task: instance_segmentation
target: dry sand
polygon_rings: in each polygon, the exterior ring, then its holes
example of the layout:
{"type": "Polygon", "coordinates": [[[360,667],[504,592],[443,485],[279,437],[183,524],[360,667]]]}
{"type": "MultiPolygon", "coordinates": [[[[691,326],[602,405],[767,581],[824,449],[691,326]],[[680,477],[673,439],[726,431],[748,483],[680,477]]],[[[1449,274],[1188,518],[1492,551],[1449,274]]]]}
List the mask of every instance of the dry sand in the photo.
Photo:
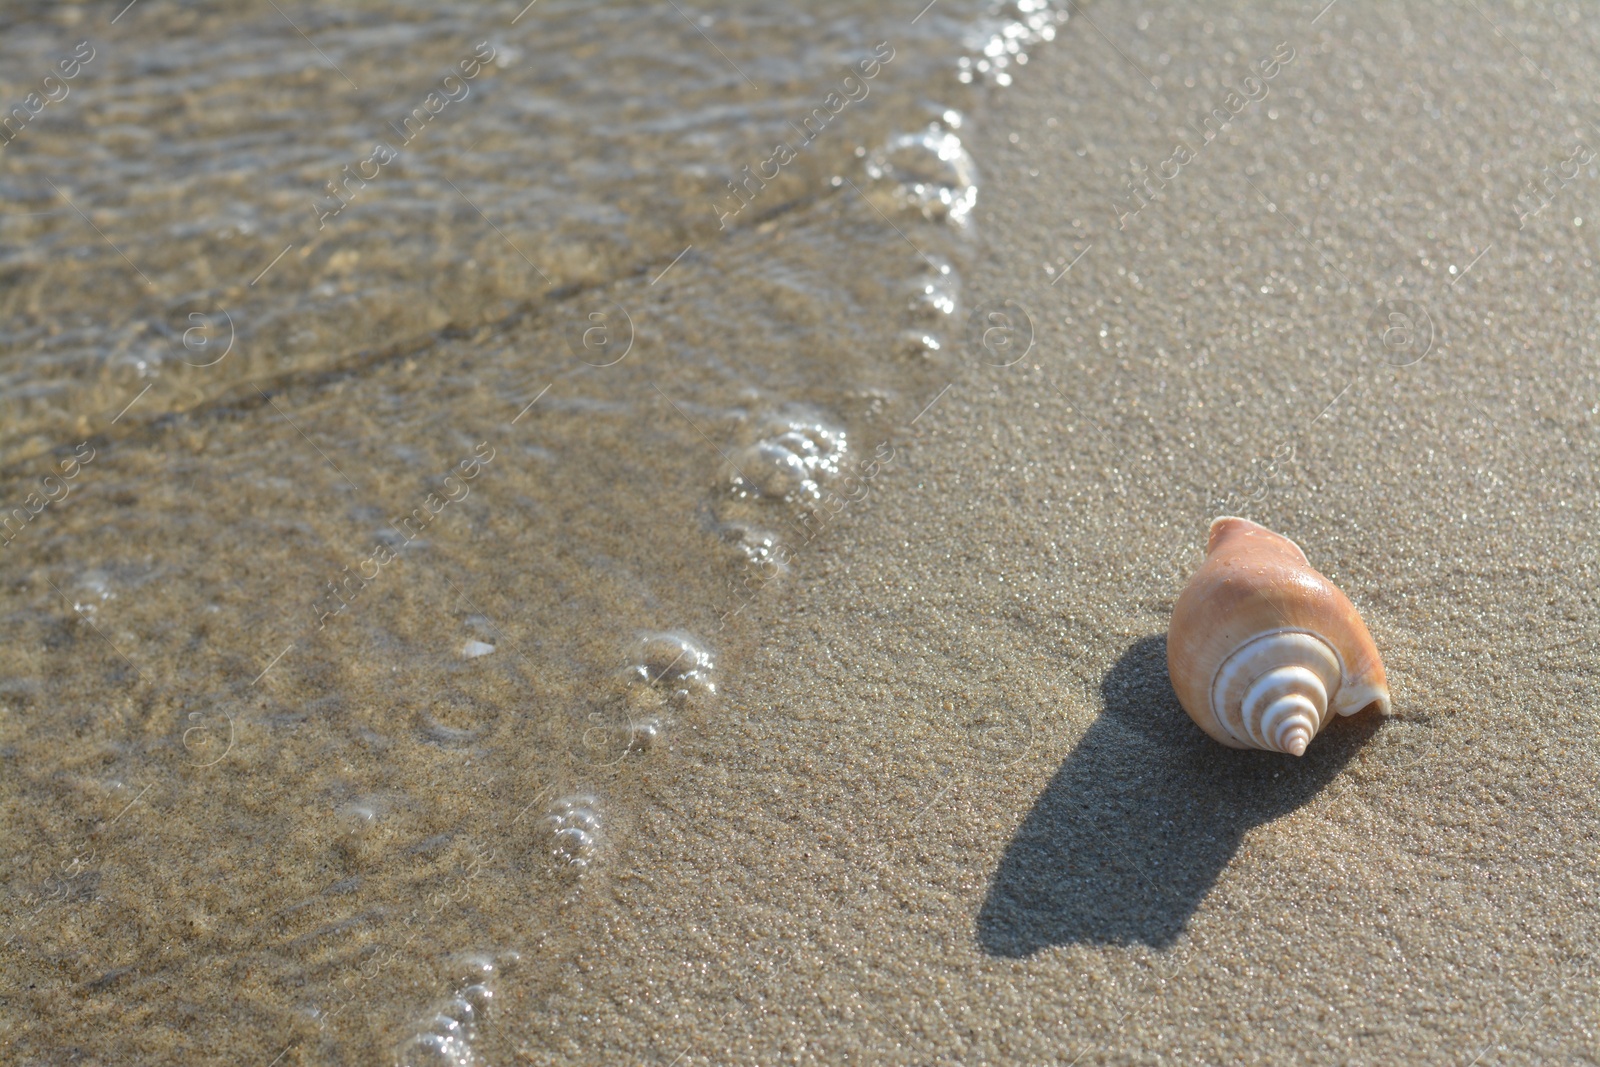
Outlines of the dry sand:
{"type": "Polygon", "coordinates": [[[803,560],[798,592],[759,604],[761,642],[731,657],[727,702],[671,770],[650,776],[645,813],[617,854],[561,988],[542,1006],[552,1031],[529,1049],[538,1062],[1593,1063],[1600,1059],[1596,825],[1596,322],[1600,175],[1589,165],[1524,226],[1525,186],[1599,138],[1594,97],[1600,42],[1576,8],[1336,5],[1259,4],[1242,20],[1194,6],[1108,3],[1089,10],[982,123],[971,145],[987,179],[977,215],[987,255],[969,298],[1020,302],[1038,336],[1015,367],[961,366],[934,408],[894,437],[897,461],[827,546],[803,560]],[[1217,512],[1242,512],[1296,538],[1363,611],[1389,666],[1394,715],[1333,724],[1301,761],[1226,750],[1203,739],[1176,707],[1165,673],[1162,635],[1173,600],[1217,512]],[[1281,41],[1295,50],[1268,90],[1121,230],[1110,212],[1134,158],[1152,164],[1281,41]],[[1369,322],[1383,300],[1433,326],[1431,345],[1384,349],[1369,322]]]}

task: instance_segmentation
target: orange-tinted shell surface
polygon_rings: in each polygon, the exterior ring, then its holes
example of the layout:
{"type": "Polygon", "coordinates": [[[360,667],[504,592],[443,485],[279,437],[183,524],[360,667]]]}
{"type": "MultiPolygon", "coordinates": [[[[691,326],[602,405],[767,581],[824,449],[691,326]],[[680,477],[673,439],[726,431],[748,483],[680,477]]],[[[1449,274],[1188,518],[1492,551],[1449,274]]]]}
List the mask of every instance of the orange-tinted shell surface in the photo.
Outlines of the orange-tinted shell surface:
{"type": "Polygon", "coordinates": [[[1374,705],[1387,714],[1390,700],[1383,664],[1372,638],[1357,611],[1341,591],[1313,568],[1295,542],[1244,518],[1222,517],[1212,523],[1205,561],[1177,599],[1167,641],[1169,673],[1182,707],[1209,736],[1229,747],[1263,749],[1299,755],[1335,712],[1347,716],[1374,705]]]}

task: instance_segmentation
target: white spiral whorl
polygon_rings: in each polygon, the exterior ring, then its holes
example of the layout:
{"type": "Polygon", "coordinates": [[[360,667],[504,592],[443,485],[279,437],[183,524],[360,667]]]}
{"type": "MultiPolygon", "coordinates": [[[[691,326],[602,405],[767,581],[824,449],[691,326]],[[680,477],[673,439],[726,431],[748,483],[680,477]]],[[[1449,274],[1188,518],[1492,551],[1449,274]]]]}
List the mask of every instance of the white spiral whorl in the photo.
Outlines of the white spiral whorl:
{"type": "Polygon", "coordinates": [[[1343,671],[1339,655],[1326,641],[1307,631],[1278,630],[1254,636],[1234,651],[1223,663],[1215,675],[1211,693],[1214,714],[1232,737],[1249,747],[1301,756],[1327,719],[1330,702],[1339,687],[1343,671]]]}

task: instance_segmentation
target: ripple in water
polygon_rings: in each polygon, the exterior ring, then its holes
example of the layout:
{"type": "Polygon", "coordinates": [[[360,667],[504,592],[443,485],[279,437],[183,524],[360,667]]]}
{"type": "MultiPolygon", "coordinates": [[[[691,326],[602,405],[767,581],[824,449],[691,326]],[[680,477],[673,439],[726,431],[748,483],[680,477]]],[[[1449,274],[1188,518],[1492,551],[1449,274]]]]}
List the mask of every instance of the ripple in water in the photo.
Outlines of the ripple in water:
{"type": "Polygon", "coordinates": [[[977,199],[977,171],[975,163],[955,133],[936,122],[921,131],[894,135],[883,145],[868,154],[865,164],[866,174],[873,184],[871,192],[874,201],[899,211],[917,211],[931,221],[944,221],[961,228],[967,226],[977,199]]]}

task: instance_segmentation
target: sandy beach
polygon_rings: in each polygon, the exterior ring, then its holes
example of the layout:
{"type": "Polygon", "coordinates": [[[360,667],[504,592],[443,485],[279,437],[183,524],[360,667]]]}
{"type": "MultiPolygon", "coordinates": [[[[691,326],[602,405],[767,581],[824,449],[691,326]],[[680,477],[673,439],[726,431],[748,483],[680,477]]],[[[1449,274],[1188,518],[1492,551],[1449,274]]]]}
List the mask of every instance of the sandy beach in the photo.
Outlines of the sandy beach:
{"type": "MultiPolygon", "coordinates": [[[[60,104],[80,141],[32,126],[0,155],[9,211],[63,211],[7,230],[5,500],[51,499],[7,534],[0,681],[5,900],[0,1057],[15,1063],[1079,1063],[1575,1064],[1600,1062],[1597,601],[1600,420],[1594,233],[1600,224],[1600,34],[1576,7],[1260,2],[1244,14],[1182,3],[847,10],[661,13],[633,38],[569,5],[380,20],[359,6],[303,28],[356,86],[406,58],[406,76],[364,101],[334,70],[241,72],[228,105],[258,77],[289,94],[214,178],[239,183],[255,151],[289,207],[220,237],[214,224],[245,191],[202,203],[204,256],[176,245],[181,197],[148,190],[88,219],[152,275],[148,287],[49,190],[86,151],[217,124],[111,100],[119,78],[178,76],[146,56],[168,35],[190,57],[240,32],[150,0],[118,50],[107,11],[83,9],[106,46],[60,104]],[[1332,723],[1300,758],[1222,748],[1183,715],[1166,674],[1165,627],[1215,516],[1244,515],[1292,537],[1360,610],[1386,662],[1394,709],[1332,723]],[[354,135],[293,166],[288,114],[327,92],[340,130],[420,98],[483,39],[497,55],[326,234],[305,208],[327,160],[362,161],[354,135]],[[197,308],[232,310],[242,347],[209,366],[184,317],[197,308]],[[95,357],[126,333],[121,315],[187,359],[95,357]],[[705,65],[639,58],[668,36],[705,65]],[[815,106],[839,121],[802,145],[815,106]],[[540,69],[540,32],[566,52],[540,69]],[[609,90],[585,62],[622,71],[609,90]],[[521,122],[562,150],[538,153],[521,122]]],[[[39,56],[70,55],[79,28],[28,12],[39,56]]],[[[267,5],[248,23],[301,41],[267,5]]]]}
{"type": "Polygon", "coordinates": [[[1097,4],[978,128],[987,194],[976,213],[986,249],[974,296],[1026,307],[1036,344],[1015,367],[960,365],[938,404],[896,438],[896,469],[806,569],[805,592],[761,606],[763,635],[692,764],[650,789],[649,813],[550,1014],[567,1021],[550,1062],[602,1045],[619,1060],[696,1062],[1579,1063],[1600,1057],[1595,1020],[1594,476],[1595,406],[1591,189],[1577,182],[1527,225],[1518,192],[1595,135],[1579,87],[1593,66],[1593,35],[1555,16],[1338,5],[1315,24],[1304,5],[1257,6],[1248,25],[1200,9],[1097,4]],[[1163,628],[1213,515],[1232,511],[1290,532],[1360,606],[1383,650],[1396,696],[1393,716],[1334,724],[1302,761],[1225,750],[1203,738],[1176,707],[1165,672],[1163,628]],[[1112,217],[1135,159],[1153,164],[1281,41],[1296,54],[1231,126],[1121,228],[1112,217]],[[1368,324],[1380,301],[1410,302],[1433,321],[1431,348],[1385,349],[1368,324]]]}

